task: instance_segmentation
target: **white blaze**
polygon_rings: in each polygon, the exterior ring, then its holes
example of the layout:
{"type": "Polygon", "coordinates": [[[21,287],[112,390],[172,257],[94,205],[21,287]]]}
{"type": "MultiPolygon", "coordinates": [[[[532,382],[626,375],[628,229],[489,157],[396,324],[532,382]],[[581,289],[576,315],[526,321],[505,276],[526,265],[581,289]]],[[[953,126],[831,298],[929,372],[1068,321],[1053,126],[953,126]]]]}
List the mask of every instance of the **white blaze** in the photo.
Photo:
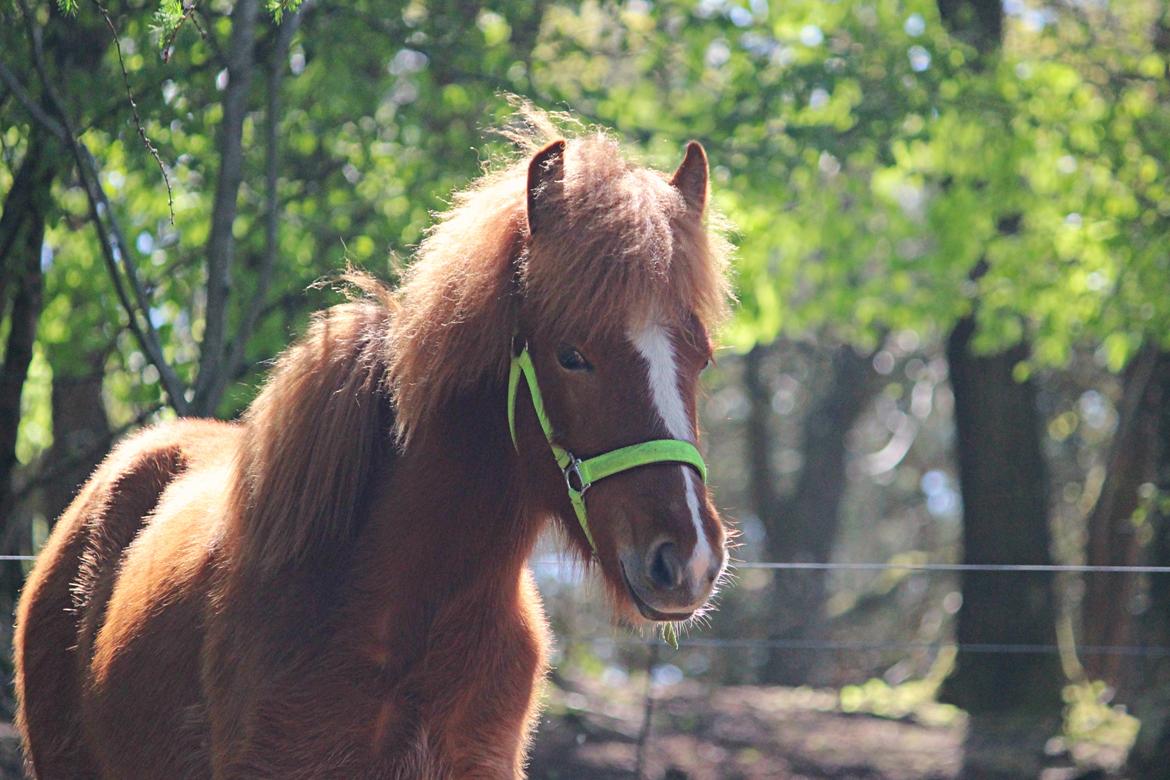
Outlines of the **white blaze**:
{"type": "MultiPolygon", "coordinates": [[[[693,443],[695,438],[680,391],[674,351],[667,328],[652,323],[629,334],[629,339],[648,365],[649,386],[655,407],[671,437],[693,443]]],[[[686,502],[698,538],[688,565],[694,582],[701,582],[712,556],[710,544],[702,527],[701,514],[694,481],[695,475],[692,467],[680,465],[685,488],[686,502]]]]}

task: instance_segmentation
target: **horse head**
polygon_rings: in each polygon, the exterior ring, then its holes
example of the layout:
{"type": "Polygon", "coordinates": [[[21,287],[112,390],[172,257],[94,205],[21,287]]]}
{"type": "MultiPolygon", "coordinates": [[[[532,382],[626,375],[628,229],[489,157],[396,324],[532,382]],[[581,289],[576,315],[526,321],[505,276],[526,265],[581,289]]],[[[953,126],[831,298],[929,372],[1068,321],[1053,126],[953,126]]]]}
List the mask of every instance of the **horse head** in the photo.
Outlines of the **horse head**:
{"type": "Polygon", "coordinates": [[[700,374],[712,358],[712,344],[707,328],[724,295],[722,270],[703,222],[709,169],[703,147],[692,141],[681,165],[670,179],[645,169],[615,164],[602,147],[556,141],[534,155],[528,167],[527,242],[517,275],[518,322],[510,403],[514,407],[516,447],[577,549],[596,560],[619,613],[632,621],[685,621],[704,607],[726,567],[726,532],[705,484],[705,468],[698,454],[697,400],[700,374]]]}

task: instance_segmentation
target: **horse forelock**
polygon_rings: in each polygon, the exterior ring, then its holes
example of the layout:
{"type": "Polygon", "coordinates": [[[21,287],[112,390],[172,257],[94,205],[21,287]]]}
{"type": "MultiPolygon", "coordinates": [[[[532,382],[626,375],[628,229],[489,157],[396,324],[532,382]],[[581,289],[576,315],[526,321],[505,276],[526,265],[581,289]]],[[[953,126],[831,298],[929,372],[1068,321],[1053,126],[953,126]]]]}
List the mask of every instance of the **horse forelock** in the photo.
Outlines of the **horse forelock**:
{"type": "Polygon", "coordinates": [[[619,155],[616,144],[604,138],[592,138],[568,150],[561,217],[529,242],[522,266],[525,297],[538,325],[555,332],[573,332],[588,337],[603,329],[617,333],[650,320],[680,320],[693,313],[713,329],[725,313],[727,294],[725,271],[726,246],[721,237],[688,210],[682,196],[660,173],[628,165],[619,155]]]}
{"type": "MultiPolygon", "coordinates": [[[[391,337],[389,383],[395,403],[397,435],[405,442],[426,425],[427,419],[460,391],[506,375],[511,340],[523,309],[529,328],[549,333],[575,333],[588,338],[607,328],[619,332],[650,320],[671,321],[694,315],[713,331],[726,314],[729,297],[727,266],[730,250],[717,215],[700,216],[689,210],[681,193],[660,173],[629,163],[615,140],[597,131],[568,139],[565,154],[564,184],[552,205],[555,218],[535,236],[528,236],[526,213],[527,157],[484,177],[454,197],[452,208],[442,215],[421,246],[398,291],[391,337]]],[[[537,116],[526,136],[513,131],[509,136],[526,152],[558,136],[551,124],[537,116]]]]}

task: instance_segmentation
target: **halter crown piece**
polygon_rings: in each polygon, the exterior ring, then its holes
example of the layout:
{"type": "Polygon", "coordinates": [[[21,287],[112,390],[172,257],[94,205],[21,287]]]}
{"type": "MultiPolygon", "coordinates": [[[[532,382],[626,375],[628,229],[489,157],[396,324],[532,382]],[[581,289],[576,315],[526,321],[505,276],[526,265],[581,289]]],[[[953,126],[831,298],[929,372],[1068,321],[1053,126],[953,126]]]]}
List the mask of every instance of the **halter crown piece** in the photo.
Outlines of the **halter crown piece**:
{"type": "MultiPolygon", "coordinates": [[[[692,466],[706,483],[707,469],[698,449],[689,442],[678,439],[661,439],[647,441],[619,448],[583,460],[556,442],[552,425],[547,416],[532,360],[525,342],[514,338],[508,383],[507,408],[509,429],[514,447],[518,448],[515,429],[516,398],[521,376],[526,380],[536,415],[554,457],[565,478],[568,496],[578,521],[595,555],[597,548],[588,523],[584,496],[593,483],[610,476],[642,466],[658,463],[678,463],[692,466]]],[[[668,623],[664,631],[665,639],[677,649],[677,639],[673,625],[668,623]]]]}

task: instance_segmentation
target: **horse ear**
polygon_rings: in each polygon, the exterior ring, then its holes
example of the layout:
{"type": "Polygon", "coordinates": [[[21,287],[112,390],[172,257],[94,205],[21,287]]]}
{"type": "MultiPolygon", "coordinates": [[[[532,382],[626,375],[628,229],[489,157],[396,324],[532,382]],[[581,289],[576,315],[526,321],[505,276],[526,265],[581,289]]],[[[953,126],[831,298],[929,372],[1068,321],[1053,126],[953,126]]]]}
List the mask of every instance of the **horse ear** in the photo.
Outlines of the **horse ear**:
{"type": "Polygon", "coordinates": [[[687,145],[684,159],[669,182],[678,189],[682,194],[689,207],[700,213],[704,210],[707,196],[708,178],[708,159],[703,147],[698,141],[690,141],[687,145]]]}
{"type": "Polygon", "coordinates": [[[529,165],[527,180],[527,216],[530,235],[535,235],[541,222],[546,223],[550,217],[554,200],[563,192],[564,166],[564,153],[567,144],[563,139],[552,142],[534,155],[529,165]]]}

